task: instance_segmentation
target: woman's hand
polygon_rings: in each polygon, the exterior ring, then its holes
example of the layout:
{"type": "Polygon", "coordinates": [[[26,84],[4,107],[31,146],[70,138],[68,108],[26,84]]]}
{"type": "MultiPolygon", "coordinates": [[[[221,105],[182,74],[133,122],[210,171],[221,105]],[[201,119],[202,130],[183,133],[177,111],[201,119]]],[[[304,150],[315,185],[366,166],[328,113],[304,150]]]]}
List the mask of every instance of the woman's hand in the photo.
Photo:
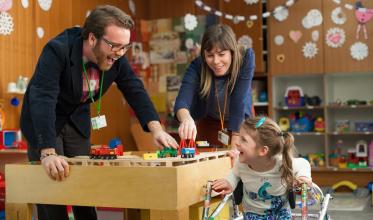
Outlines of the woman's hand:
{"type": "Polygon", "coordinates": [[[194,120],[190,117],[188,117],[181,122],[178,130],[180,138],[182,139],[186,139],[195,140],[196,138],[197,133],[197,129],[194,120]]]}
{"type": "Polygon", "coordinates": [[[213,190],[221,194],[221,195],[225,195],[230,193],[233,192],[232,186],[230,184],[226,179],[217,179],[219,180],[214,180],[212,184],[212,190],[213,190]]]}
{"type": "Polygon", "coordinates": [[[155,144],[161,148],[166,147],[171,147],[175,149],[179,148],[178,147],[178,144],[174,138],[166,132],[163,129],[161,125],[158,121],[151,121],[148,123],[148,127],[153,137],[155,144]]]}

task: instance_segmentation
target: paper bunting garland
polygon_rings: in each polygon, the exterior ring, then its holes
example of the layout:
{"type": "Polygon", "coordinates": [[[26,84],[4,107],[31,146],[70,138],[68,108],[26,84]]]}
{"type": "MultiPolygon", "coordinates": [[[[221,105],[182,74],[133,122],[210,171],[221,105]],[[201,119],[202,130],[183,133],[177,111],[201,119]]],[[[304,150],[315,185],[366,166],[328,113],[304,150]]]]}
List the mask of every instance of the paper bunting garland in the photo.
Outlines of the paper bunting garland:
{"type": "Polygon", "coordinates": [[[281,8],[274,12],[274,18],[279,21],[281,22],[287,19],[287,18],[289,14],[289,12],[287,8],[283,7],[281,7],[281,8]]]}
{"type": "Polygon", "coordinates": [[[365,59],[368,55],[368,47],[365,43],[359,42],[355,42],[350,48],[350,52],[353,59],[360,61],[365,59]]]}
{"type": "Polygon", "coordinates": [[[52,4],[52,0],[38,0],[38,3],[41,9],[45,11],[49,11],[50,7],[51,9],[52,4]]]}
{"type": "Polygon", "coordinates": [[[313,42],[307,42],[303,47],[303,49],[302,49],[304,57],[307,58],[311,59],[315,57],[317,55],[318,51],[317,45],[313,42]]]}
{"type": "Polygon", "coordinates": [[[244,0],[246,4],[250,5],[255,4],[259,2],[259,0],[244,0]]]}
{"type": "Polygon", "coordinates": [[[136,13],[136,8],[135,4],[133,0],[128,0],[128,6],[132,14],[135,15],[136,13]]]}
{"type": "Polygon", "coordinates": [[[337,27],[333,28],[331,28],[327,31],[326,38],[326,43],[329,47],[336,48],[341,47],[344,43],[346,38],[345,33],[346,32],[342,29],[337,27]]]}
{"type": "MultiPolygon", "coordinates": [[[[195,4],[200,8],[206,11],[219,17],[222,17],[226,19],[231,20],[236,24],[240,23],[242,21],[250,21],[248,20],[254,21],[258,19],[258,15],[245,15],[247,16],[239,15],[234,15],[223,12],[215,9],[207,5],[201,0],[195,0],[195,4]]],[[[278,13],[280,14],[276,16],[279,16],[282,20],[284,17],[284,9],[288,10],[288,8],[294,5],[298,0],[287,0],[284,4],[277,7],[272,11],[267,11],[262,13],[262,18],[267,18],[278,13]]],[[[254,0],[249,1],[254,3],[254,0]]]]}

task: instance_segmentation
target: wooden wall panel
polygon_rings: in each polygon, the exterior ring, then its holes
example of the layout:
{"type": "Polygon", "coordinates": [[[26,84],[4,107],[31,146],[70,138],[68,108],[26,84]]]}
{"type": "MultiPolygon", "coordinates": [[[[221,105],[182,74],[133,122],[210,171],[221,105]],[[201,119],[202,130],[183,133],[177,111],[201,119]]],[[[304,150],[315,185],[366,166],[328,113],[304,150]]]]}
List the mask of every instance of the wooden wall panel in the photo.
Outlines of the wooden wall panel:
{"type": "Polygon", "coordinates": [[[255,72],[266,72],[265,66],[263,62],[263,43],[262,20],[262,4],[258,3],[250,6],[243,1],[238,1],[234,2],[226,2],[221,0],[221,11],[234,16],[239,15],[246,16],[255,15],[259,16],[257,20],[253,22],[253,26],[250,28],[246,25],[246,21],[238,23],[239,24],[234,24],[232,20],[221,19],[222,23],[226,24],[231,26],[235,33],[238,40],[241,36],[246,35],[250,36],[253,41],[253,48],[255,52],[256,58],[256,65],[255,72]]]}
{"type": "MultiPolygon", "coordinates": [[[[317,9],[322,12],[322,0],[304,1],[300,0],[289,9],[289,16],[285,21],[281,22],[278,21],[271,16],[267,21],[269,29],[268,35],[269,57],[269,71],[271,75],[286,74],[303,74],[307,73],[311,74],[318,73],[323,73],[324,69],[323,68],[323,37],[324,35],[322,25],[308,29],[303,28],[301,21],[307,14],[310,9],[317,9]],[[316,44],[319,50],[317,55],[311,59],[305,58],[302,51],[303,45],[307,42],[312,41],[311,34],[315,30],[319,30],[319,39],[316,44]],[[289,37],[289,32],[292,30],[301,30],[302,34],[301,39],[295,44],[289,37]],[[279,46],[274,44],[274,37],[277,35],[282,35],[285,40],[283,45],[279,46]],[[285,60],[281,62],[276,58],[282,54],[284,56],[285,60]]],[[[278,6],[283,4],[287,1],[283,0],[273,0],[267,1],[268,5],[268,10],[272,10],[278,6]]]]}
{"type": "MultiPolygon", "coordinates": [[[[332,21],[330,16],[332,11],[338,6],[332,1],[324,1],[324,13],[325,17],[324,24],[324,36],[327,32],[329,28],[338,27],[344,29],[346,36],[346,40],[342,47],[338,48],[332,48],[326,45],[324,46],[325,68],[325,73],[344,72],[372,72],[373,68],[371,63],[372,59],[373,51],[373,42],[372,38],[373,34],[373,27],[372,22],[368,22],[366,26],[368,37],[370,39],[366,40],[363,35],[361,30],[359,39],[356,39],[356,31],[358,24],[355,18],[355,10],[349,10],[343,7],[343,4],[339,5],[347,17],[346,23],[342,25],[337,25],[332,21]],[[350,49],[351,45],[358,41],[362,42],[368,45],[369,50],[369,54],[367,58],[361,61],[358,61],[352,58],[350,54],[350,49]]],[[[373,1],[362,1],[364,7],[369,8],[373,8],[373,1]]],[[[348,3],[354,5],[355,1],[353,0],[347,0],[342,2],[345,4],[348,3]]],[[[325,37],[322,38],[324,41],[325,37]]]]}
{"type": "Polygon", "coordinates": [[[22,101],[22,95],[17,95],[7,94],[7,86],[10,81],[16,82],[19,76],[31,76],[34,63],[34,35],[35,29],[32,19],[34,15],[33,5],[31,3],[27,9],[22,8],[20,1],[13,1],[13,6],[7,13],[13,17],[14,29],[10,35],[0,35],[0,99],[3,99],[4,105],[3,107],[6,115],[6,120],[3,128],[15,128],[19,127],[19,117],[20,105],[17,107],[10,105],[10,98],[16,97],[22,101]]]}
{"type": "Polygon", "coordinates": [[[62,1],[53,1],[52,5],[49,11],[45,11],[41,9],[37,1],[34,1],[35,13],[35,28],[40,27],[44,28],[44,35],[41,39],[35,35],[35,61],[37,61],[42,49],[49,40],[54,37],[60,33],[66,28],[72,26],[72,0],[66,0],[62,1]]]}

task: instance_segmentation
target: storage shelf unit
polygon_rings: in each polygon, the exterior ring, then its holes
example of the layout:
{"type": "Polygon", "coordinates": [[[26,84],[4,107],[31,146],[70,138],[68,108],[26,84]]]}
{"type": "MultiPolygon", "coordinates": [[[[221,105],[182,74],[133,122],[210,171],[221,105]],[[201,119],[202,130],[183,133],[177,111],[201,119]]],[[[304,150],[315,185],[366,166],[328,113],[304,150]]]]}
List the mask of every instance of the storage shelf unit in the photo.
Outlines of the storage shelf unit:
{"type": "Polygon", "coordinates": [[[372,112],[373,108],[370,104],[373,99],[373,74],[369,73],[340,73],[336,74],[329,74],[278,76],[272,76],[271,81],[273,90],[272,93],[273,118],[278,121],[280,117],[287,117],[292,113],[299,111],[310,115],[314,117],[320,116],[324,118],[326,132],[291,132],[295,137],[295,142],[298,151],[303,157],[310,153],[325,153],[326,166],[313,168],[314,171],[326,171],[331,172],[335,171],[344,172],[352,171],[365,172],[373,172],[373,168],[347,168],[343,169],[330,166],[329,155],[334,148],[339,140],[342,140],[343,144],[341,148],[343,154],[346,154],[348,149],[355,148],[356,143],[361,140],[365,140],[369,144],[373,139],[373,131],[361,132],[355,130],[355,122],[360,122],[373,121],[373,116],[372,112]],[[296,86],[302,87],[304,94],[311,96],[319,96],[322,100],[321,106],[286,107],[284,95],[288,86],[296,86]],[[336,121],[347,120],[350,122],[350,128],[348,132],[338,132],[336,128],[336,121]],[[367,101],[368,105],[347,105],[347,100],[356,99],[362,101],[367,101]]]}

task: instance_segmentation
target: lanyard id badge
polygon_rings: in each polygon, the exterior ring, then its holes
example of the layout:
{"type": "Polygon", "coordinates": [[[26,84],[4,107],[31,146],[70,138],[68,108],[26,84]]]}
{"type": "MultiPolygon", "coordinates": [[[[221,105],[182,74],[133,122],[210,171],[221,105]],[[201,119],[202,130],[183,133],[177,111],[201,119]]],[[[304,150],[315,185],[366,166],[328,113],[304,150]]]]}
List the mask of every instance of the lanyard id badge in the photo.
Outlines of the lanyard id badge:
{"type": "Polygon", "coordinates": [[[98,130],[99,129],[107,126],[106,118],[105,115],[101,115],[96,117],[91,118],[91,121],[92,127],[94,130],[98,130]]]}
{"type": "Polygon", "coordinates": [[[228,92],[228,82],[226,83],[226,87],[224,101],[224,107],[223,112],[221,111],[218,94],[217,85],[216,80],[215,83],[215,94],[217,101],[219,113],[221,125],[221,129],[222,130],[218,131],[218,140],[223,144],[228,147],[230,138],[229,136],[226,129],[224,127],[224,121],[226,109],[228,92]]]}
{"type": "MultiPolygon", "coordinates": [[[[99,96],[99,100],[97,105],[96,106],[98,116],[96,117],[91,118],[91,122],[92,128],[93,130],[97,130],[99,129],[107,126],[106,118],[105,115],[100,115],[101,105],[102,92],[104,76],[104,72],[102,72],[100,87],[99,96]]],[[[89,94],[90,100],[91,98],[92,103],[94,103],[93,93],[90,87],[90,85],[88,76],[85,65],[83,62],[83,68],[87,83],[89,94]]]]}
{"type": "Polygon", "coordinates": [[[230,137],[229,136],[226,132],[225,130],[222,130],[218,131],[218,140],[222,143],[227,146],[228,144],[229,146],[229,141],[230,137]]]}

